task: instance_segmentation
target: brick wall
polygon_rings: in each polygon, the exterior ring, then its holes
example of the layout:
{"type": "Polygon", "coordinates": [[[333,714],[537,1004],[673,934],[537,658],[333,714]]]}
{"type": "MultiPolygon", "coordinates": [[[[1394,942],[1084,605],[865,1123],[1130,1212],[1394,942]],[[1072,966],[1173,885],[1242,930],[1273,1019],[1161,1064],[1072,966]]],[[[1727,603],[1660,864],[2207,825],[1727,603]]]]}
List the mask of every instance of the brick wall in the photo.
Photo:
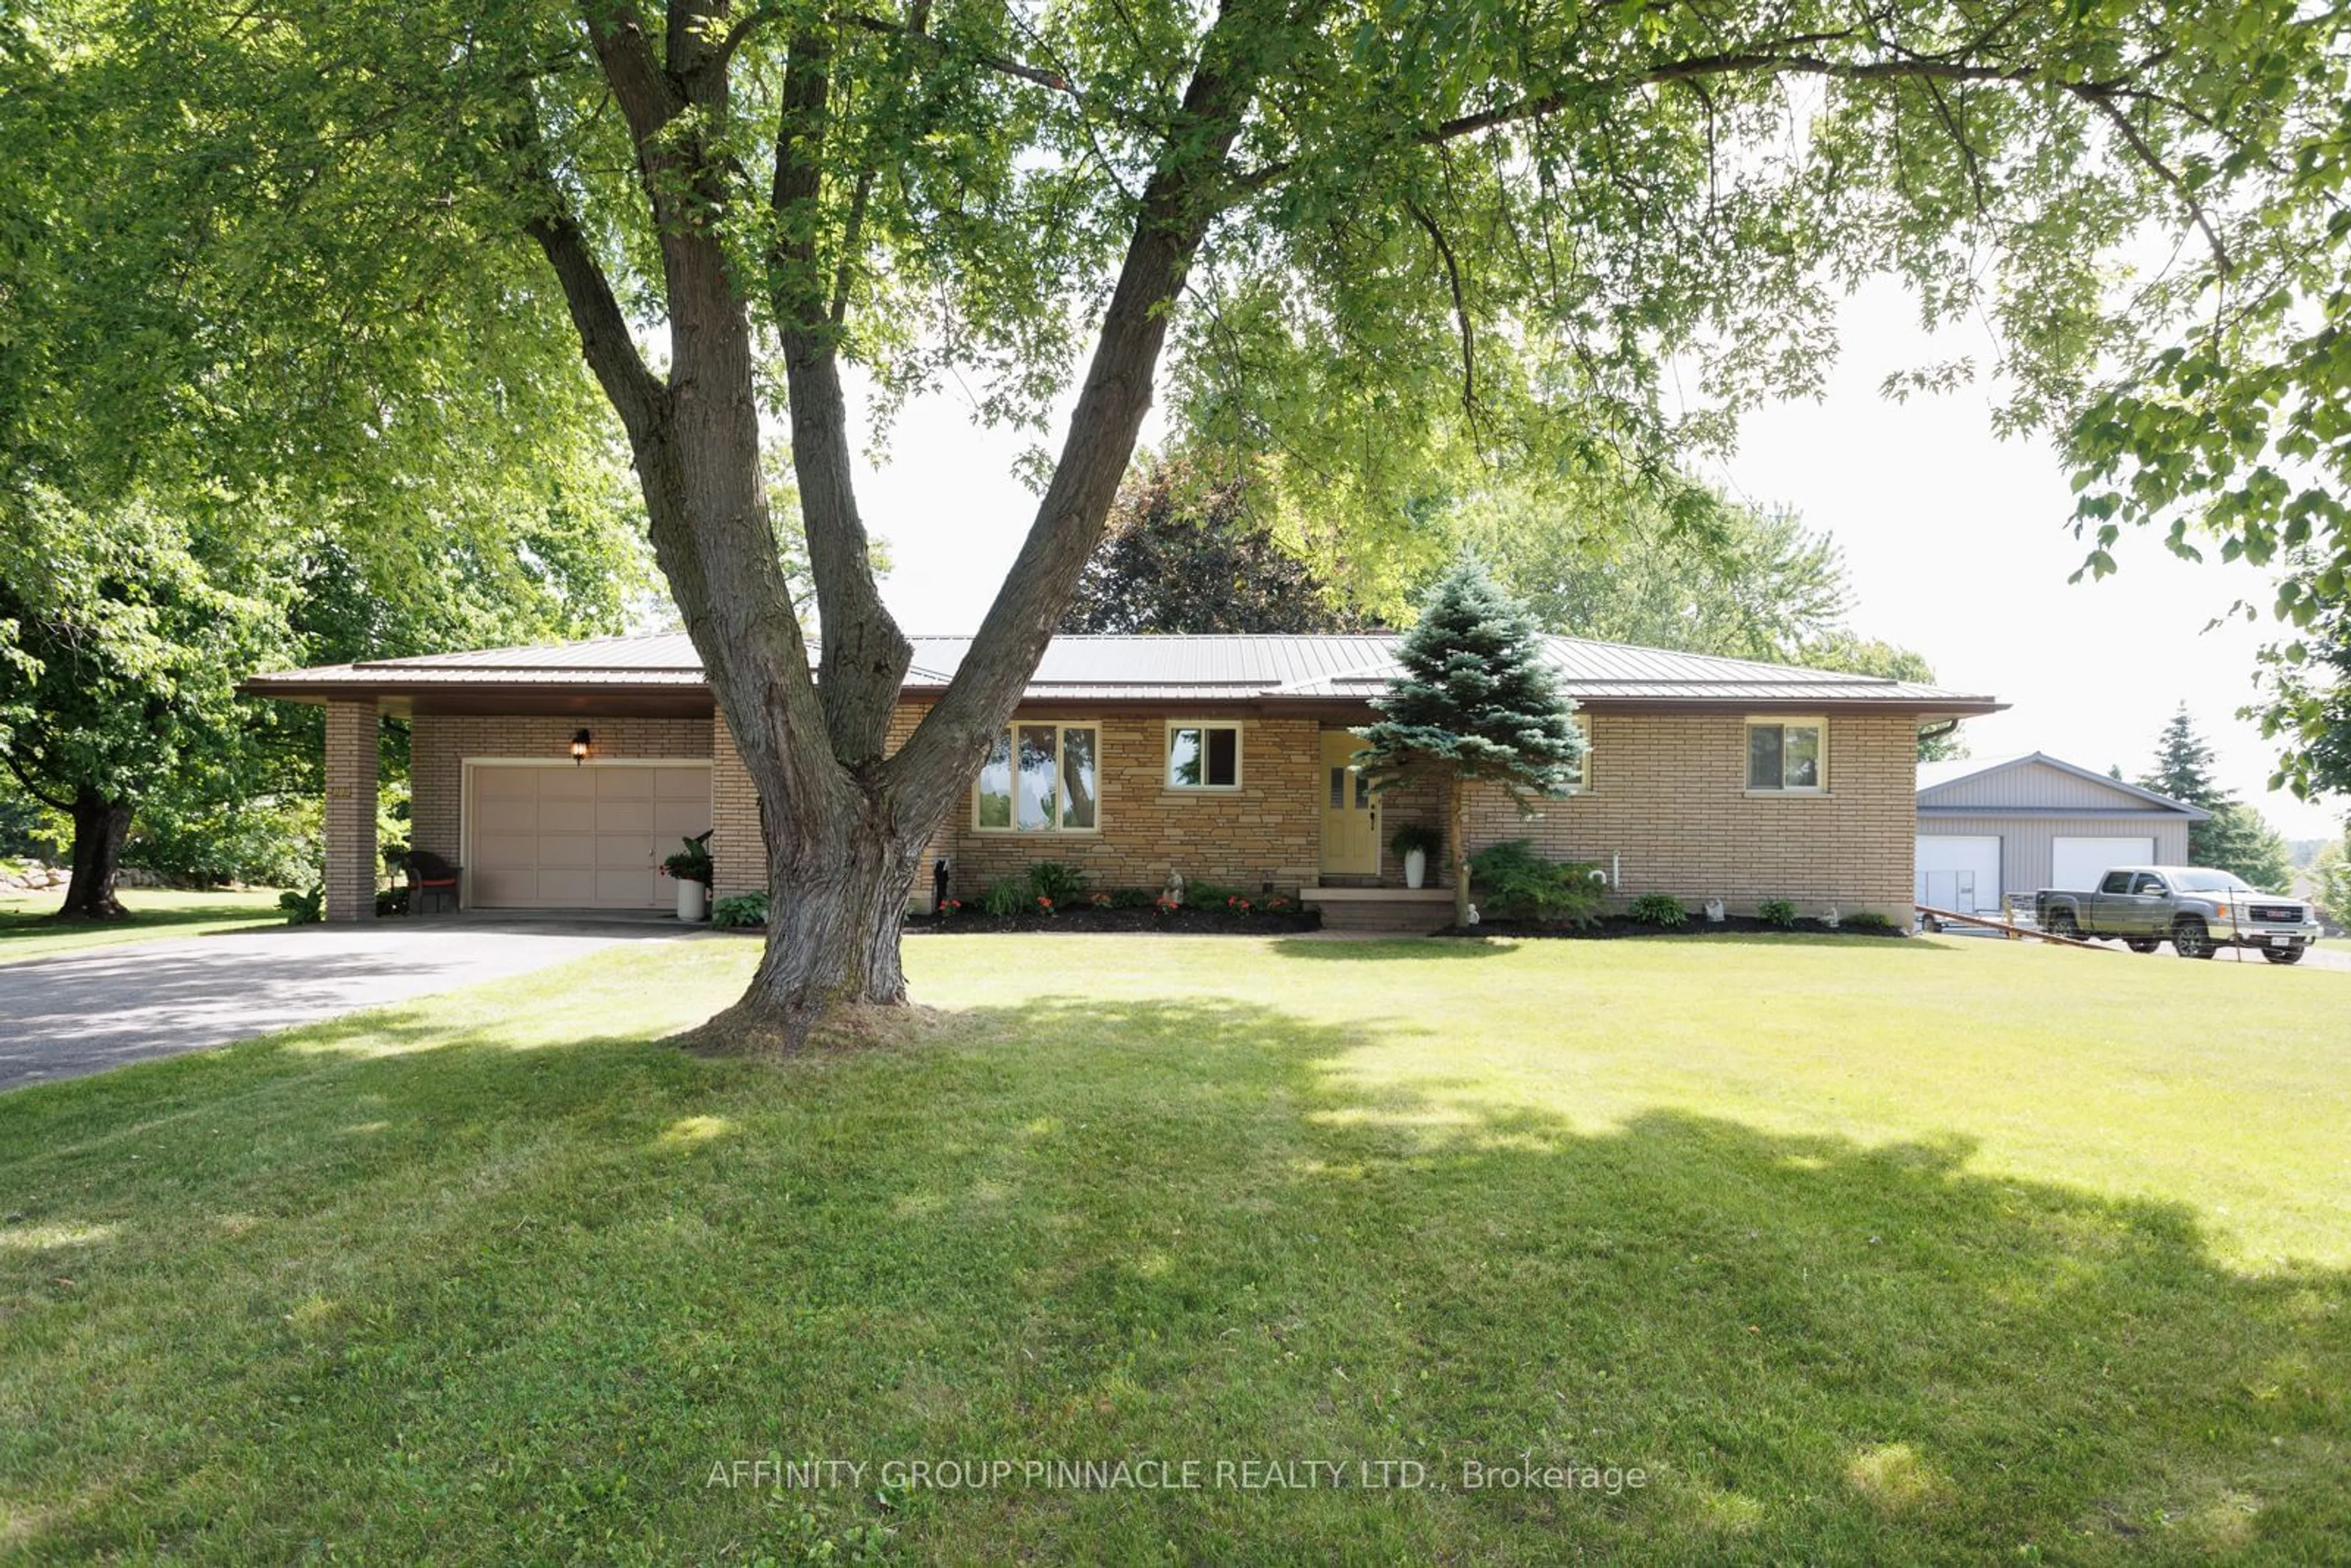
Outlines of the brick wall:
{"type": "Polygon", "coordinates": [[[325,746],[325,833],[327,852],[324,918],[336,922],[373,920],[379,862],[376,837],[379,761],[379,722],[375,701],[330,701],[327,704],[325,746]]]}
{"type": "Polygon", "coordinates": [[[712,758],[713,719],[699,717],[640,717],[541,716],[419,716],[412,723],[412,827],[415,848],[439,854],[455,864],[461,862],[463,760],[467,758],[544,758],[551,761],[569,759],[571,735],[582,727],[592,732],[591,758],[712,758]]]}
{"type": "Polygon", "coordinates": [[[1471,847],[1529,837],[1546,856],[1607,863],[1622,856],[1620,903],[1647,892],[1671,893],[1694,909],[1708,898],[1721,897],[1734,913],[1749,913],[1762,900],[1784,896],[1813,915],[1834,903],[1845,914],[1865,909],[1906,919],[1912,901],[1916,825],[1916,721],[1907,716],[1833,716],[1827,720],[1828,792],[1823,796],[1751,797],[1746,794],[1746,722],[1740,714],[1593,714],[1589,790],[1566,800],[1541,802],[1540,819],[1525,822],[1498,789],[1477,786],[1470,810],[1471,847]]]}
{"type": "MultiPolygon", "coordinates": [[[[1671,892],[1694,906],[1717,896],[1742,914],[1765,898],[1789,897],[1813,914],[1829,904],[1902,916],[1910,905],[1915,831],[1915,721],[1905,716],[1833,716],[1829,722],[1829,795],[1758,799],[1745,795],[1745,724],[1740,715],[1593,715],[1590,789],[1568,800],[1545,803],[1541,819],[1523,822],[1499,791],[1480,789],[1471,810],[1471,849],[1525,836],[1553,859],[1623,860],[1622,902],[1645,892],[1671,892]]],[[[1156,716],[1102,718],[1101,831],[1096,834],[982,832],[972,827],[968,790],[925,857],[953,860],[958,895],[976,898],[990,880],[1049,859],[1083,868],[1092,887],[1159,886],[1172,864],[1188,878],[1253,888],[1269,879],[1283,890],[1320,882],[1319,745],[1315,720],[1254,717],[1244,722],[1244,790],[1233,795],[1195,795],[1164,789],[1165,720],[1156,716]]],[[[718,895],[764,888],[764,858],[755,794],[720,721],[714,752],[718,895]]],[[[1444,788],[1426,779],[1391,792],[1383,802],[1382,838],[1406,821],[1447,826],[1444,788]]],[[[888,744],[902,745],[924,709],[902,704],[888,744]]],[[[1402,867],[1383,842],[1381,883],[1402,885],[1402,867]]],[[[1430,883],[1450,883],[1443,865],[1431,867],[1430,883]]],[[[927,870],[915,894],[928,897],[927,870]]]]}
{"type": "MultiPolygon", "coordinates": [[[[1092,888],[1160,887],[1172,866],[1186,878],[1254,889],[1266,882],[1289,891],[1315,881],[1320,851],[1318,724],[1311,719],[1240,717],[1243,789],[1233,792],[1187,792],[1165,789],[1165,720],[1158,716],[1102,717],[1069,711],[1053,718],[1100,724],[1099,831],[1091,832],[985,832],[972,825],[971,792],[967,789],[925,854],[925,867],[941,855],[952,861],[957,894],[975,898],[994,878],[1022,873],[1037,861],[1057,861],[1084,870],[1092,888]]],[[[718,856],[719,895],[764,886],[764,853],[754,869],[750,853],[761,845],[755,797],[722,723],[714,762],[718,819],[713,853],[724,842],[731,852],[718,856]]],[[[911,734],[925,707],[904,703],[895,715],[888,744],[893,751],[911,734]]],[[[928,899],[928,869],[918,879],[917,898],[928,899]]],[[[1217,720],[1204,710],[1186,719],[1217,720]]]]}

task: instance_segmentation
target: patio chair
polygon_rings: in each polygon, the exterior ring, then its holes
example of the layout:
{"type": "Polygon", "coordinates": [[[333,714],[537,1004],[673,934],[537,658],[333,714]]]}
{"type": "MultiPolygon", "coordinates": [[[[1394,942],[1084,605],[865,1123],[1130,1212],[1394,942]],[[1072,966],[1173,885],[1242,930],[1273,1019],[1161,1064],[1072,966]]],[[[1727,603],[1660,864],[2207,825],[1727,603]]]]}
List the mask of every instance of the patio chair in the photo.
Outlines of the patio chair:
{"type": "Polygon", "coordinates": [[[428,903],[436,898],[445,898],[451,910],[455,912],[459,899],[460,870],[431,852],[411,851],[402,857],[409,894],[409,913],[418,915],[429,913],[428,903]]]}

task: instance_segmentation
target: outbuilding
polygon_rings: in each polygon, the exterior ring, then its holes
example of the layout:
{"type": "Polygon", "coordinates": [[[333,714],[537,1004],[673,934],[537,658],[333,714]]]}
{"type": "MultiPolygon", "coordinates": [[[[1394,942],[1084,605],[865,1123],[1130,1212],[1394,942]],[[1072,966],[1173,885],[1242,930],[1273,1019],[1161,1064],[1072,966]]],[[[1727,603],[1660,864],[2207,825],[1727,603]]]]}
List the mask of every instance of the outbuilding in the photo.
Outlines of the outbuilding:
{"type": "Polygon", "coordinates": [[[1921,763],[1918,769],[1916,895],[1919,904],[1964,913],[1998,911],[2004,894],[2028,895],[2041,888],[2090,889],[2111,865],[2189,863],[2189,827],[2210,815],[2201,809],[2074,763],[2035,752],[2017,757],[1921,763]]]}

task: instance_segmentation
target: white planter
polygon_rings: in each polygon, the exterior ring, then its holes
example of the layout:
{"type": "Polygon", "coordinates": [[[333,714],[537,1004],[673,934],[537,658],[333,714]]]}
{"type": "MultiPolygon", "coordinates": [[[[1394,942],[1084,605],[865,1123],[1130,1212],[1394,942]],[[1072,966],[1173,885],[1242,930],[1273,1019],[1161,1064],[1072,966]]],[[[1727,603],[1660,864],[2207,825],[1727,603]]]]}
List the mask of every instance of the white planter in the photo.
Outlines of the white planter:
{"type": "Polygon", "coordinates": [[[688,922],[699,922],[706,918],[708,911],[708,887],[700,882],[677,878],[677,919],[688,922]]]}
{"type": "Polygon", "coordinates": [[[1426,870],[1426,852],[1416,849],[1406,854],[1404,861],[1404,867],[1406,884],[1409,889],[1417,890],[1424,886],[1426,870]]]}

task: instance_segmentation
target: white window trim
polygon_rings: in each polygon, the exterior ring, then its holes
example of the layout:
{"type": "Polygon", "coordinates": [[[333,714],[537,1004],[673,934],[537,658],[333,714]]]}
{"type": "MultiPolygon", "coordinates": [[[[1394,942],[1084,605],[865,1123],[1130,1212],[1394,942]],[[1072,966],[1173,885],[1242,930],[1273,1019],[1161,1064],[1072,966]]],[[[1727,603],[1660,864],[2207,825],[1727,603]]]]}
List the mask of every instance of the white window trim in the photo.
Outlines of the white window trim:
{"type": "Polygon", "coordinates": [[[1162,791],[1178,796],[1236,794],[1245,789],[1247,777],[1247,724],[1237,718],[1170,718],[1165,726],[1160,772],[1162,791]],[[1172,777],[1173,736],[1178,729],[1229,728],[1235,733],[1235,781],[1229,785],[1203,784],[1188,785],[1174,783],[1172,777]]]}
{"type": "MultiPolygon", "coordinates": [[[[1025,839],[1077,838],[1100,836],[1106,818],[1102,785],[1107,776],[1102,748],[1101,722],[1097,720],[1025,718],[1015,716],[1000,728],[1008,736],[1024,725],[1039,727],[1051,725],[1056,730],[1056,785],[1060,786],[1060,730],[1086,729],[1093,733],[1096,778],[1094,821],[1092,827],[1073,828],[1056,823],[1045,828],[1025,829],[1019,826],[1017,792],[1013,803],[1014,824],[1001,827],[984,826],[979,821],[981,782],[976,775],[970,791],[969,830],[975,833],[1025,839]]],[[[1018,789],[1016,768],[1014,788],[1018,789]]]]}
{"type": "Polygon", "coordinates": [[[1570,722],[1581,731],[1584,743],[1584,749],[1579,759],[1579,779],[1561,792],[1562,798],[1579,796],[1590,792],[1592,789],[1593,733],[1588,713],[1581,708],[1569,714],[1570,722]]]}
{"type": "MultiPolygon", "coordinates": [[[[1742,747],[1739,764],[1745,794],[1751,798],[1775,799],[1827,797],[1832,793],[1831,748],[1828,718],[1823,715],[1755,715],[1747,716],[1742,730],[1742,747]],[[1820,737],[1818,766],[1822,784],[1814,786],[1755,787],[1750,773],[1751,745],[1748,733],[1760,725],[1785,727],[1816,727],[1820,737]]],[[[1784,739],[1783,736],[1782,774],[1785,778],[1784,739]]]]}

